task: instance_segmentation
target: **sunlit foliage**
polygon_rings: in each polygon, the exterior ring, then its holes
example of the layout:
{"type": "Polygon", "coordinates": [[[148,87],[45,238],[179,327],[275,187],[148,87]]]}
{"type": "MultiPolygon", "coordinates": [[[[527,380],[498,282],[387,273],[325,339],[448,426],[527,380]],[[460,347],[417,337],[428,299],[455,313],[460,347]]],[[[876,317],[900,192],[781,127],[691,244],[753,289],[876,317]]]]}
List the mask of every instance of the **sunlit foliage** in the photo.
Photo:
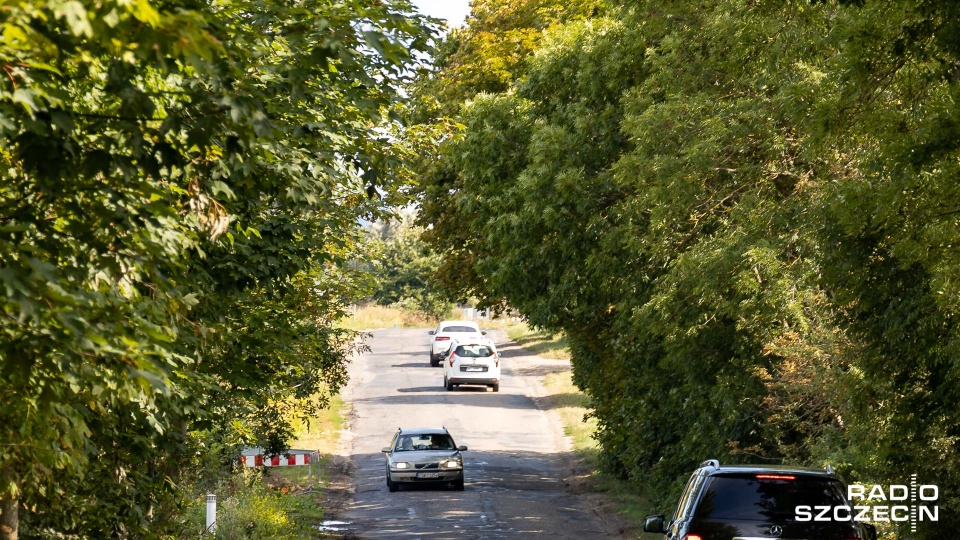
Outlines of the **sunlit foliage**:
{"type": "MultiPolygon", "coordinates": [[[[495,304],[507,301],[536,325],[565,332],[572,346],[575,380],[591,397],[606,469],[668,494],[702,459],[837,466],[850,480],[901,484],[913,471],[941,486],[941,522],[921,527],[922,538],[938,538],[955,527],[960,476],[960,407],[957,316],[958,234],[957,184],[960,9],[955,2],[714,0],[707,2],[610,2],[606,11],[543,25],[531,52],[513,64],[502,85],[460,85],[454,91],[426,88],[425,110],[456,111],[457,136],[443,139],[425,172],[422,223],[433,225],[429,236],[461,278],[447,286],[495,304]]],[[[454,75],[462,64],[483,64],[480,48],[472,61],[441,67],[454,75]]],[[[513,27],[507,15],[478,22],[513,27]]]]}
{"type": "Polygon", "coordinates": [[[6,518],[19,506],[22,535],[76,535],[83,538],[156,537],[176,526],[181,485],[215,478],[239,444],[262,444],[275,451],[287,443],[292,417],[324,403],[307,400],[322,388],[334,391],[342,385],[354,336],[333,326],[357,291],[345,261],[356,259],[357,221],[382,216],[406,177],[383,128],[394,118],[399,86],[414,73],[414,56],[427,50],[428,20],[412,16],[408,1],[274,2],[267,0],[150,2],[24,1],[4,4],[0,41],[0,301],[0,501],[6,518]]]}

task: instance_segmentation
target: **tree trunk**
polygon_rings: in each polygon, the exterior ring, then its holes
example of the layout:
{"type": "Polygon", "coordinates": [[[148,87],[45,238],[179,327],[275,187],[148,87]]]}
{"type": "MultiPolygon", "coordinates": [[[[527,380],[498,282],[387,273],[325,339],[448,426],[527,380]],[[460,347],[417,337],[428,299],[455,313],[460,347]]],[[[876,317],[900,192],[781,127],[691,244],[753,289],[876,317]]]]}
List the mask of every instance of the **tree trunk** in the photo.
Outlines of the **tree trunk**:
{"type": "Polygon", "coordinates": [[[2,499],[0,502],[0,540],[18,540],[18,499],[2,499]]]}

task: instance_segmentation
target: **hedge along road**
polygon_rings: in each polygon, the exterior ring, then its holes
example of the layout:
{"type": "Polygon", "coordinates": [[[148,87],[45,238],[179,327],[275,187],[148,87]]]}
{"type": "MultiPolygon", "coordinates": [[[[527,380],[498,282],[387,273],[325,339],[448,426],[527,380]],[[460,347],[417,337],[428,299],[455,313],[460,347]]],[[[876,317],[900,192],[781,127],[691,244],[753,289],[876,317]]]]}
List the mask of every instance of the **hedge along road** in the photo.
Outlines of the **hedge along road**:
{"type": "Polygon", "coordinates": [[[506,539],[544,537],[564,539],[627,538],[620,531],[593,511],[590,497],[569,493],[564,478],[570,471],[571,457],[556,420],[536,406],[533,396],[539,378],[548,372],[565,369],[566,364],[529,355],[515,345],[497,340],[502,357],[503,379],[498,394],[483,387],[462,386],[449,393],[443,387],[443,369],[429,367],[427,329],[391,329],[374,331],[368,342],[372,352],[356,356],[351,366],[351,382],[344,391],[344,399],[352,405],[350,450],[353,467],[354,498],[340,518],[350,523],[347,538],[388,539],[411,537],[426,539],[506,539]],[[446,426],[457,444],[470,447],[464,454],[466,487],[462,493],[443,487],[412,486],[390,494],[385,483],[385,464],[380,449],[388,445],[397,427],[435,427],[446,426]]]}

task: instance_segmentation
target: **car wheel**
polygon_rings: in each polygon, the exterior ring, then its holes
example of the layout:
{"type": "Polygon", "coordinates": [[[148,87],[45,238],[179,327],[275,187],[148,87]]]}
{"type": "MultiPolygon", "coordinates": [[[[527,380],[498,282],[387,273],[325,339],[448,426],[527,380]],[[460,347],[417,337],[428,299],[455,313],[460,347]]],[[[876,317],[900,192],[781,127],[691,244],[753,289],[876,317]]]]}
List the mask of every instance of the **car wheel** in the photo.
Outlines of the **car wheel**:
{"type": "Polygon", "coordinates": [[[394,492],[398,491],[399,487],[397,483],[392,481],[388,475],[387,480],[387,485],[388,489],[390,492],[394,492]]]}
{"type": "Polygon", "coordinates": [[[499,383],[496,383],[491,386],[493,392],[499,392],[499,383]]]}
{"type": "Polygon", "coordinates": [[[453,484],[454,490],[459,491],[464,491],[464,479],[462,478],[458,480],[456,480],[453,484]]]}
{"type": "Polygon", "coordinates": [[[430,356],[430,365],[433,367],[438,367],[440,364],[439,359],[432,354],[430,356]]]}
{"type": "Polygon", "coordinates": [[[447,381],[446,376],[444,380],[446,390],[448,391],[452,391],[454,387],[454,386],[448,379],[447,381]]]}

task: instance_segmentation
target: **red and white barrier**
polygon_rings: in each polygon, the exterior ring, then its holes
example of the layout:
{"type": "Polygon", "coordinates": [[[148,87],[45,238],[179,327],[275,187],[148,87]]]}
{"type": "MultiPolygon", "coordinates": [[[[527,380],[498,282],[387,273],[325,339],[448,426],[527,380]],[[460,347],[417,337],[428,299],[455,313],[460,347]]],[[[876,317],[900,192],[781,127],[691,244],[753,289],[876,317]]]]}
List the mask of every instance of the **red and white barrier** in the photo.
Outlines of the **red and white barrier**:
{"type": "Polygon", "coordinates": [[[248,467],[257,467],[261,466],[268,467],[308,465],[319,461],[319,454],[317,451],[297,450],[292,450],[287,454],[278,456],[266,457],[262,454],[250,455],[242,455],[239,459],[241,466],[248,467]]]}

